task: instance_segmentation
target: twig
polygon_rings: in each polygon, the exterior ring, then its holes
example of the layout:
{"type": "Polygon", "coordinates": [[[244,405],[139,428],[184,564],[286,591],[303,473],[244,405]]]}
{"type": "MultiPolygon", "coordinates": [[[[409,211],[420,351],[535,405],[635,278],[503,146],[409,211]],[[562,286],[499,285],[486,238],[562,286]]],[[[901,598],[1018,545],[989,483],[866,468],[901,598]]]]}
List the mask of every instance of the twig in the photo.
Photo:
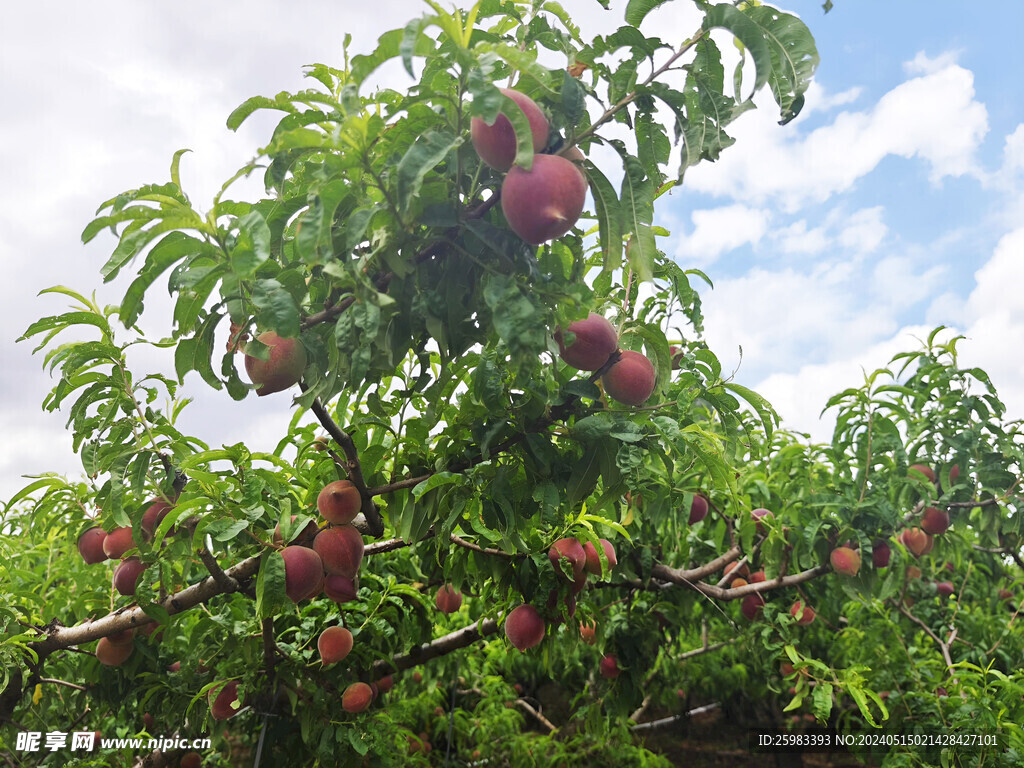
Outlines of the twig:
{"type": "Polygon", "coordinates": [[[317,397],[311,404],[311,409],[321,424],[341,447],[346,457],[344,468],[348,478],[359,492],[362,500],[361,510],[366,520],[370,535],[377,538],[384,534],[384,523],[379,511],[366,485],[356,447],[350,435],[335,422],[317,397]]]}
{"type": "Polygon", "coordinates": [[[545,717],[537,710],[528,703],[522,699],[516,699],[514,704],[532,716],[546,728],[551,734],[558,729],[545,717]]]}
{"type": "Polygon", "coordinates": [[[507,553],[503,551],[494,549],[484,548],[472,542],[461,538],[455,534],[450,534],[450,540],[459,546],[484,554],[502,557],[510,559],[522,559],[530,556],[524,553],[507,553]]]}
{"type": "Polygon", "coordinates": [[[716,702],[687,711],[689,712],[678,715],[632,726],[631,731],[635,732],[663,727],[684,720],[693,716],[711,711],[720,707],[721,703],[716,702]]]}
{"type": "Polygon", "coordinates": [[[62,680],[49,678],[39,678],[37,682],[55,684],[71,688],[80,691],[85,691],[88,689],[83,686],[62,680]]]}
{"type": "Polygon", "coordinates": [[[237,580],[228,576],[223,570],[211,552],[203,544],[198,551],[198,556],[214,580],[221,589],[223,593],[232,593],[238,590],[239,585],[237,580]]]}

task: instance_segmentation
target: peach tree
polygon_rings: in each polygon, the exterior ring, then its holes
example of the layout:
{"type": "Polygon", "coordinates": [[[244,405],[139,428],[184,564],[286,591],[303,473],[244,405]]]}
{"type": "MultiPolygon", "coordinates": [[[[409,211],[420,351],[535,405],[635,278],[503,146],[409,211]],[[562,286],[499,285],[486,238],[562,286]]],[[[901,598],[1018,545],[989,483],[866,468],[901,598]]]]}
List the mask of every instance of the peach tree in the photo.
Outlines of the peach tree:
{"type": "MultiPolygon", "coordinates": [[[[343,764],[667,765],[643,739],[697,709],[721,708],[749,726],[891,733],[969,731],[998,737],[995,746],[915,744],[887,747],[887,765],[984,758],[992,765],[1020,764],[1022,708],[1020,441],[984,371],[958,367],[955,340],[936,335],[832,401],[838,422],[831,445],[815,445],[782,429],[769,403],[725,374],[703,339],[700,299],[691,281],[708,279],[662,252],[654,202],[734,143],[726,129],[767,86],[785,124],[799,113],[818,59],[811,33],[797,17],[761,3],[698,3],[700,26],[650,38],[637,28],[659,0],[630,0],[619,30],[587,41],[557,1],[482,0],[466,12],[440,7],[382,36],[372,51],[308,69],[309,90],[248,99],[227,118],[232,130],[259,109],[283,113],[267,144],[200,210],[184,194],[175,153],[168,180],[121,193],[103,204],[82,239],[110,238],[104,281],[135,271],[118,306],[104,306],[66,286],[50,290],[74,302],[69,311],[40,319],[26,330],[57,380],[42,407],[64,413],[85,474],[78,480],[42,474],[5,504],[0,552],[0,747],[23,762],[44,756],[13,752],[17,731],[96,730],[105,734],[212,734],[215,748],[204,764],[343,764]],[[272,397],[291,402],[295,415],[272,452],[204,442],[180,429],[184,381],[206,398],[272,397]],[[145,299],[164,283],[173,303],[158,339],[140,329],[145,299]],[[167,351],[175,375],[132,370],[128,353],[139,344],[167,351]],[[375,70],[397,58],[414,82],[405,92],[371,86],[375,70]],[[266,195],[254,202],[230,197],[232,183],[260,172],[266,195]]],[[[180,753],[75,755],[82,765],[179,765],[180,753]]]]}

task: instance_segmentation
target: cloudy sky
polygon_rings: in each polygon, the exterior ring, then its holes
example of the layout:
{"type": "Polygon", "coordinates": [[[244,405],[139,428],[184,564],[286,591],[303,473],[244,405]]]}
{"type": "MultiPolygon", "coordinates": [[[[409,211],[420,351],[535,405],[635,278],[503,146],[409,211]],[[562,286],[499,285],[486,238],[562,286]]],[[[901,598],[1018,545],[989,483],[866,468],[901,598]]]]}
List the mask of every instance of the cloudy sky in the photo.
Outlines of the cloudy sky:
{"type": "MultiPolygon", "coordinates": [[[[828,395],[852,384],[941,323],[966,335],[962,361],[988,369],[1014,417],[1024,416],[1024,244],[1024,105],[1017,75],[1024,69],[1024,54],[1015,37],[1024,26],[1024,5],[1015,0],[989,0],[982,15],[963,2],[893,3],[886,0],[836,0],[833,13],[823,15],[820,0],[793,0],[779,4],[803,17],[816,37],[822,62],[802,116],[782,128],[768,98],[732,126],[737,142],[718,163],[689,170],[685,186],[664,199],[660,221],[674,233],[664,246],[685,266],[698,266],[712,276],[716,289],[704,291],[707,339],[737,380],[762,392],[778,407],[788,426],[827,440],[831,426],[817,417],[828,395]]],[[[389,0],[374,4],[322,0],[148,3],[98,1],[53,9],[19,2],[6,10],[0,57],[0,265],[0,356],[0,500],[24,484],[22,475],[79,469],[60,415],[43,414],[39,405],[51,383],[28,344],[14,341],[34,318],[65,310],[66,299],[35,294],[58,283],[117,302],[125,285],[101,286],[97,271],[114,244],[104,236],[83,247],[79,235],[100,202],[125,189],[166,179],[173,152],[188,147],[181,171],[187,194],[203,209],[221,183],[265,144],[275,117],[257,115],[234,134],[223,123],[232,109],[249,96],[303,88],[302,65],[340,62],[343,35],[353,34],[352,53],[368,52],[380,33],[424,12],[420,0],[389,0]]],[[[257,449],[271,449],[289,420],[288,403],[276,397],[235,403],[190,377],[185,391],[198,399],[186,412],[183,426],[213,445],[247,440],[257,449]]],[[[643,31],[679,42],[693,30],[695,16],[685,0],[676,0],[649,16],[643,31]]],[[[606,13],[594,0],[561,0],[587,33],[608,33],[620,23],[625,0],[606,13]]],[[[398,66],[381,69],[381,82],[400,88],[409,81],[398,66]]],[[[137,362],[169,369],[170,362],[152,354],[137,362]]]]}

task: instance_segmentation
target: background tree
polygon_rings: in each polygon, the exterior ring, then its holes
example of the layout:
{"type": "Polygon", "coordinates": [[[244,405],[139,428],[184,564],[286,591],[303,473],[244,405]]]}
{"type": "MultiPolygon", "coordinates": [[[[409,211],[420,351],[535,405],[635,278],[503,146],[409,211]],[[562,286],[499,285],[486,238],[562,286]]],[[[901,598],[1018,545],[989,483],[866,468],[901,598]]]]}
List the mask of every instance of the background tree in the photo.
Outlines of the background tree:
{"type": "MultiPolygon", "coordinates": [[[[372,53],[309,68],[310,90],[249,99],[227,119],[233,129],[259,108],[285,113],[266,145],[201,212],[182,191],[175,153],[168,182],[143,186],[106,201],[82,238],[113,232],[117,242],[101,272],[108,281],[137,262],[138,272],[118,307],[102,307],[72,288],[52,288],[74,302],[69,312],[39,320],[26,331],[59,378],[43,407],[66,412],[87,479],[41,476],[8,502],[3,525],[0,745],[24,764],[68,764],[68,753],[45,758],[12,751],[19,729],[212,734],[217,748],[207,764],[406,764],[442,762],[532,765],[667,764],[642,739],[686,710],[720,706],[744,726],[808,728],[807,718],[847,733],[985,734],[995,744],[902,744],[886,750],[885,763],[1019,765],[1022,746],[1021,521],[1016,507],[1021,445],[985,372],[957,366],[956,340],[940,333],[828,403],[839,413],[832,445],[813,445],[783,430],[767,401],[727,377],[704,342],[695,277],[659,250],[653,206],[696,162],[715,159],[733,143],[726,128],[767,85],[785,123],[799,113],[818,55],[800,19],[759,3],[704,5],[704,23],[684,40],[644,37],[636,27],[657,2],[630,2],[622,29],[587,42],[556,2],[489,1],[461,12],[441,8],[383,36],[372,53]],[[294,397],[296,416],[273,453],[209,446],[176,428],[179,382],[193,371],[221,397],[294,397]],[[148,339],[138,326],[147,292],[164,278],[175,303],[165,338],[148,339]],[[173,350],[177,379],[132,371],[127,352],[138,344],[173,350]],[[365,87],[375,68],[396,57],[419,81],[405,93],[365,87]],[[231,182],[262,169],[268,196],[253,203],[229,198],[231,182]],[[718,40],[734,36],[743,60],[727,77],[718,40]],[[621,171],[586,160],[609,148],[621,171]],[[563,57],[554,69],[540,63],[540,49],[563,57]],[[56,336],[89,325],[88,341],[56,336]]],[[[80,764],[131,764],[137,754],[104,752],[80,764]]],[[[151,766],[184,759],[170,752],[145,758],[151,766]]]]}

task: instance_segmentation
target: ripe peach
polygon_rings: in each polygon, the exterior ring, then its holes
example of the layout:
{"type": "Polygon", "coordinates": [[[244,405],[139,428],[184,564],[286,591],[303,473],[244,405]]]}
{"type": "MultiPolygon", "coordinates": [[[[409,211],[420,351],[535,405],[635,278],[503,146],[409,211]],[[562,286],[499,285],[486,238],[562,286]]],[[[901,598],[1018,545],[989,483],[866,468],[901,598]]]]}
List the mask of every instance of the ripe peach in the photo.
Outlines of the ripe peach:
{"type": "Polygon", "coordinates": [[[914,464],[909,467],[908,475],[916,479],[925,479],[934,484],[936,477],[934,470],[927,466],[922,464],[914,464]]]}
{"type": "Polygon", "coordinates": [[[305,350],[298,338],[283,338],[273,331],[268,331],[258,335],[257,340],[269,348],[269,359],[262,360],[248,354],[244,358],[246,371],[260,397],[285,390],[299,382],[306,367],[307,359],[305,350]]]}
{"type": "Polygon", "coordinates": [[[584,643],[592,646],[596,641],[596,623],[592,622],[588,624],[581,623],[579,627],[581,637],[584,643]]]}
{"type": "Polygon", "coordinates": [[[286,593],[295,603],[315,595],[323,585],[324,571],[323,563],[317,552],[308,548],[294,545],[286,547],[280,552],[285,564],[286,593]]]}
{"type": "Polygon", "coordinates": [[[754,621],[760,615],[765,604],[764,598],[758,593],[753,593],[745,596],[741,602],[741,612],[747,620],[754,621]]]}
{"type": "Polygon", "coordinates": [[[90,564],[99,563],[109,558],[103,550],[104,541],[107,535],[105,531],[99,527],[93,527],[82,533],[78,540],[78,549],[85,563],[90,564]]]}
{"type": "Polygon", "coordinates": [[[739,577],[732,580],[729,585],[730,588],[736,588],[748,585],[749,583],[747,580],[741,577],[739,577]]]}
{"type": "Polygon", "coordinates": [[[332,524],[343,525],[351,522],[358,514],[361,508],[362,502],[359,492],[355,485],[349,480],[340,480],[329,483],[321,490],[317,499],[317,507],[321,515],[332,524]]]}
{"type": "Polygon", "coordinates": [[[372,702],[373,698],[373,692],[369,685],[363,682],[357,682],[348,686],[343,693],[342,698],[342,708],[349,713],[358,713],[362,712],[368,708],[372,702]]]}
{"type": "MultiPolygon", "coordinates": [[[[507,171],[512,167],[516,156],[517,140],[513,126],[505,114],[499,113],[494,123],[490,126],[482,118],[474,117],[471,121],[470,133],[473,146],[482,161],[496,170],[507,171]]],[[[524,111],[529,123],[535,152],[542,150],[548,142],[549,123],[538,105],[526,95],[513,89],[502,89],[502,93],[512,99],[524,111]]]]}
{"type": "Polygon", "coordinates": [[[181,759],[180,764],[180,768],[201,768],[202,764],[202,756],[198,753],[193,751],[184,754],[181,759]]]}
{"type": "MultiPolygon", "coordinates": [[[[293,525],[290,530],[291,539],[289,543],[301,546],[311,547],[314,538],[318,532],[318,525],[314,520],[310,520],[301,531],[297,531],[294,526],[297,515],[291,515],[290,518],[293,525]]],[[[278,545],[285,544],[281,531],[280,522],[275,527],[273,535],[273,542],[278,545]]]]}
{"type": "Polygon", "coordinates": [[[327,574],[324,579],[323,593],[329,599],[335,602],[340,603],[348,602],[357,599],[358,591],[358,587],[355,580],[340,575],[332,574],[327,574]]]}
{"type": "Polygon", "coordinates": [[[563,538],[556,541],[549,550],[549,559],[555,567],[556,573],[564,575],[559,561],[563,559],[568,560],[574,579],[578,578],[583,572],[586,565],[587,558],[584,548],[576,538],[563,538]]]}
{"type": "Polygon", "coordinates": [[[927,507],[922,514],[921,523],[921,529],[927,533],[933,535],[940,535],[948,529],[950,522],[949,514],[935,507],[927,507]]]}
{"type": "Polygon", "coordinates": [[[950,582],[944,582],[937,582],[936,587],[937,593],[941,596],[948,597],[953,595],[955,591],[954,585],[950,582]]]}
{"type": "Polygon", "coordinates": [[[955,485],[960,475],[960,469],[958,464],[954,464],[951,468],[948,475],[949,481],[949,485],[955,485]]]}
{"type": "Polygon", "coordinates": [[[238,713],[238,708],[233,706],[238,700],[238,681],[229,681],[223,685],[210,690],[208,694],[210,713],[214,720],[227,720],[238,713]]]}
{"type": "Polygon", "coordinates": [[[353,525],[341,525],[326,529],[317,534],[313,543],[313,548],[322,559],[325,573],[344,576],[351,579],[355,579],[364,554],[364,545],[362,536],[353,525]]]}
{"type": "Polygon", "coordinates": [[[621,351],[620,359],[602,376],[605,390],[609,397],[625,405],[638,406],[646,402],[654,392],[656,381],[656,372],[650,360],[641,353],[630,350],[621,351]]]}
{"type": "Polygon", "coordinates": [[[704,497],[699,495],[694,495],[690,510],[689,519],[689,524],[692,525],[704,519],[707,514],[709,506],[708,500],[704,497]]]}
{"type": "Polygon", "coordinates": [[[156,529],[167,514],[173,509],[173,505],[162,499],[156,498],[150,500],[149,505],[142,517],[140,524],[144,537],[147,541],[152,538],[156,529]]]}
{"type": "Polygon", "coordinates": [[[887,542],[881,540],[877,540],[873,543],[872,554],[872,558],[874,567],[879,568],[888,567],[891,556],[891,549],[887,542]]]}
{"type": "Polygon", "coordinates": [[[613,679],[618,677],[621,672],[615,655],[610,654],[604,656],[601,661],[599,669],[601,676],[607,679],[613,679]]]}
{"type": "Polygon", "coordinates": [[[563,342],[563,333],[561,329],[557,330],[554,335],[560,349],[560,356],[565,363],[579,370],[597,371],[605,364],[612,353],[616,351],[618,344],[618,335],[613,325],[604,317],[592,312],[586,319],[573,322],[566,329],[574,335],[574,340],[566,347],[563,342]]]}
{"type": "Polygon", "coordinates": [[[545,623],[533,605],[523,604],[512,610],[507,617],[505,623],[505,632],[512,645],[520,651],[524,651],[537,645],[543,640],[545,633],[545,623]]]}
{"type": "Polygon", "coordinates": [[[530,244],[537,245],[560,237],[572,229],[582,212],[586,200],[587,184],[579,171],[570,161],[558,156],[535,155],[531,171],[526,171],[518,166],[512,167],[501,186],[501,206],[510,228],[521,238],[530,244]]]}
{"type": "Polygon", "coordinates": [[[117,645],[111,642],[109,638],[103,637],[98,641],[95,653],[96,658],[102,664],[106,666],[119,666],[130,657],[134,649],[134,645],[131,643],[117,645]]]}
{"type": "Polygon", "coordinates": [[[462,604],[463,598],[461,592],[450,584],[444,584],[438,591],[435,596],[435,604],[438,610],[443,613],[448,614],[458,611],[462,604]]]}
{"type": "Polygon", "coordinates": [[[332,626],[323,630],[318,640],[318,650],[320,654],[323,668],[344,659],[353,648],[353,638],[351,633],[348,629],[338,626],[332,626]]]}
{"type": "Polygon", "coordinates": [[[393,675],[388,675],[377,681],[380,693],[384,694],[390,691],[394,685],[394,679],[393,675]]]}
{"type": "Polygon", "coordinates": [[[766,519],[773,519],[774,517],[773,513],[770,510],[763,508],[752,509],[751,514],[752,518],[756,521],[756,530],[759,535],[765,535],[767,529],[762,521],[766,519]]]}
{"type": "Polygon", "coordinates": [[[908,550],[917,557],[921,557],[931,551],[933,545],[933,541],[931,536],[920,528],[915,527],[903,531],[900,536],[900,540],[908,550]]]}
{"type": "Polygon", "coordinates": [[[830,557],[830,561],[834,570],[843,575],[851,577],[856,576],[859,570],[861,563],[860,553],[848,547],[843,546],[832,550],[830,557]]]}
{"type": "Polygon", "coordinates": [[[921,569],[915,566],[908,566],[905,573],[908,580],[912,580],[921,578],[922,574],[921,569]]]}
{"type": "Polygon", "coordinates": [[[176,661],[167,666],[167,672],[172,673],[179,672],[181,668],[181,661],[176,661]]]}
{"type": "Polygon", "coordinates": [[[119,563],[113,575],[112,585],[122,596],[130,596],[134,595],[140,575],[145,571],[147,566],[141,562],[139,558],[133,556],[126,559],[119,563]]]}
{"type": "Polygon", "coordinates": [[[765,571],[762,570],[751,573],[749,577],[749,582],[753,584],[763,582],[766,580],[766,576],[765,571]]]}
{"type": "MultiPolygon", "coordinates": [[[[587,572],[600,576],[602,572],[600,556],[596,548],[592,542],[587,541],[584,546],[586,558],[585,568],[587,572]]],[[[613,546],[607,539],[599,539],[602,548],[605,556],[608,562],[609,570],[613,568],[617,565],[617,557],[613,546]]]]}
{"type": "Polygon", "coordinates": [[[797,624],[803,626],[807,625],[813,622],[816,616],[815,611],[809,606],[805,606],[800,600],[796,600],[792,606],[790,612],[793,617],[797,619],[797,624]]]}
{"type": "Polygon", "coordinates": [[[739,568],[738,575],[745,577],[750,575],[749,566],[745,563],[740,566],[736,560],[725,565],[723,569],[723,574],[726,575],[730,574],[735,569],[739,568]]]}
{"type": "Polygon", "coordinates": [[[136,546],[132,536],[132,528],[128,526],[116,528],[105,536],[103,543],[103,550],[107,557],[111,559],[115,559],[119,558],[126,552],[136,546]]]}

